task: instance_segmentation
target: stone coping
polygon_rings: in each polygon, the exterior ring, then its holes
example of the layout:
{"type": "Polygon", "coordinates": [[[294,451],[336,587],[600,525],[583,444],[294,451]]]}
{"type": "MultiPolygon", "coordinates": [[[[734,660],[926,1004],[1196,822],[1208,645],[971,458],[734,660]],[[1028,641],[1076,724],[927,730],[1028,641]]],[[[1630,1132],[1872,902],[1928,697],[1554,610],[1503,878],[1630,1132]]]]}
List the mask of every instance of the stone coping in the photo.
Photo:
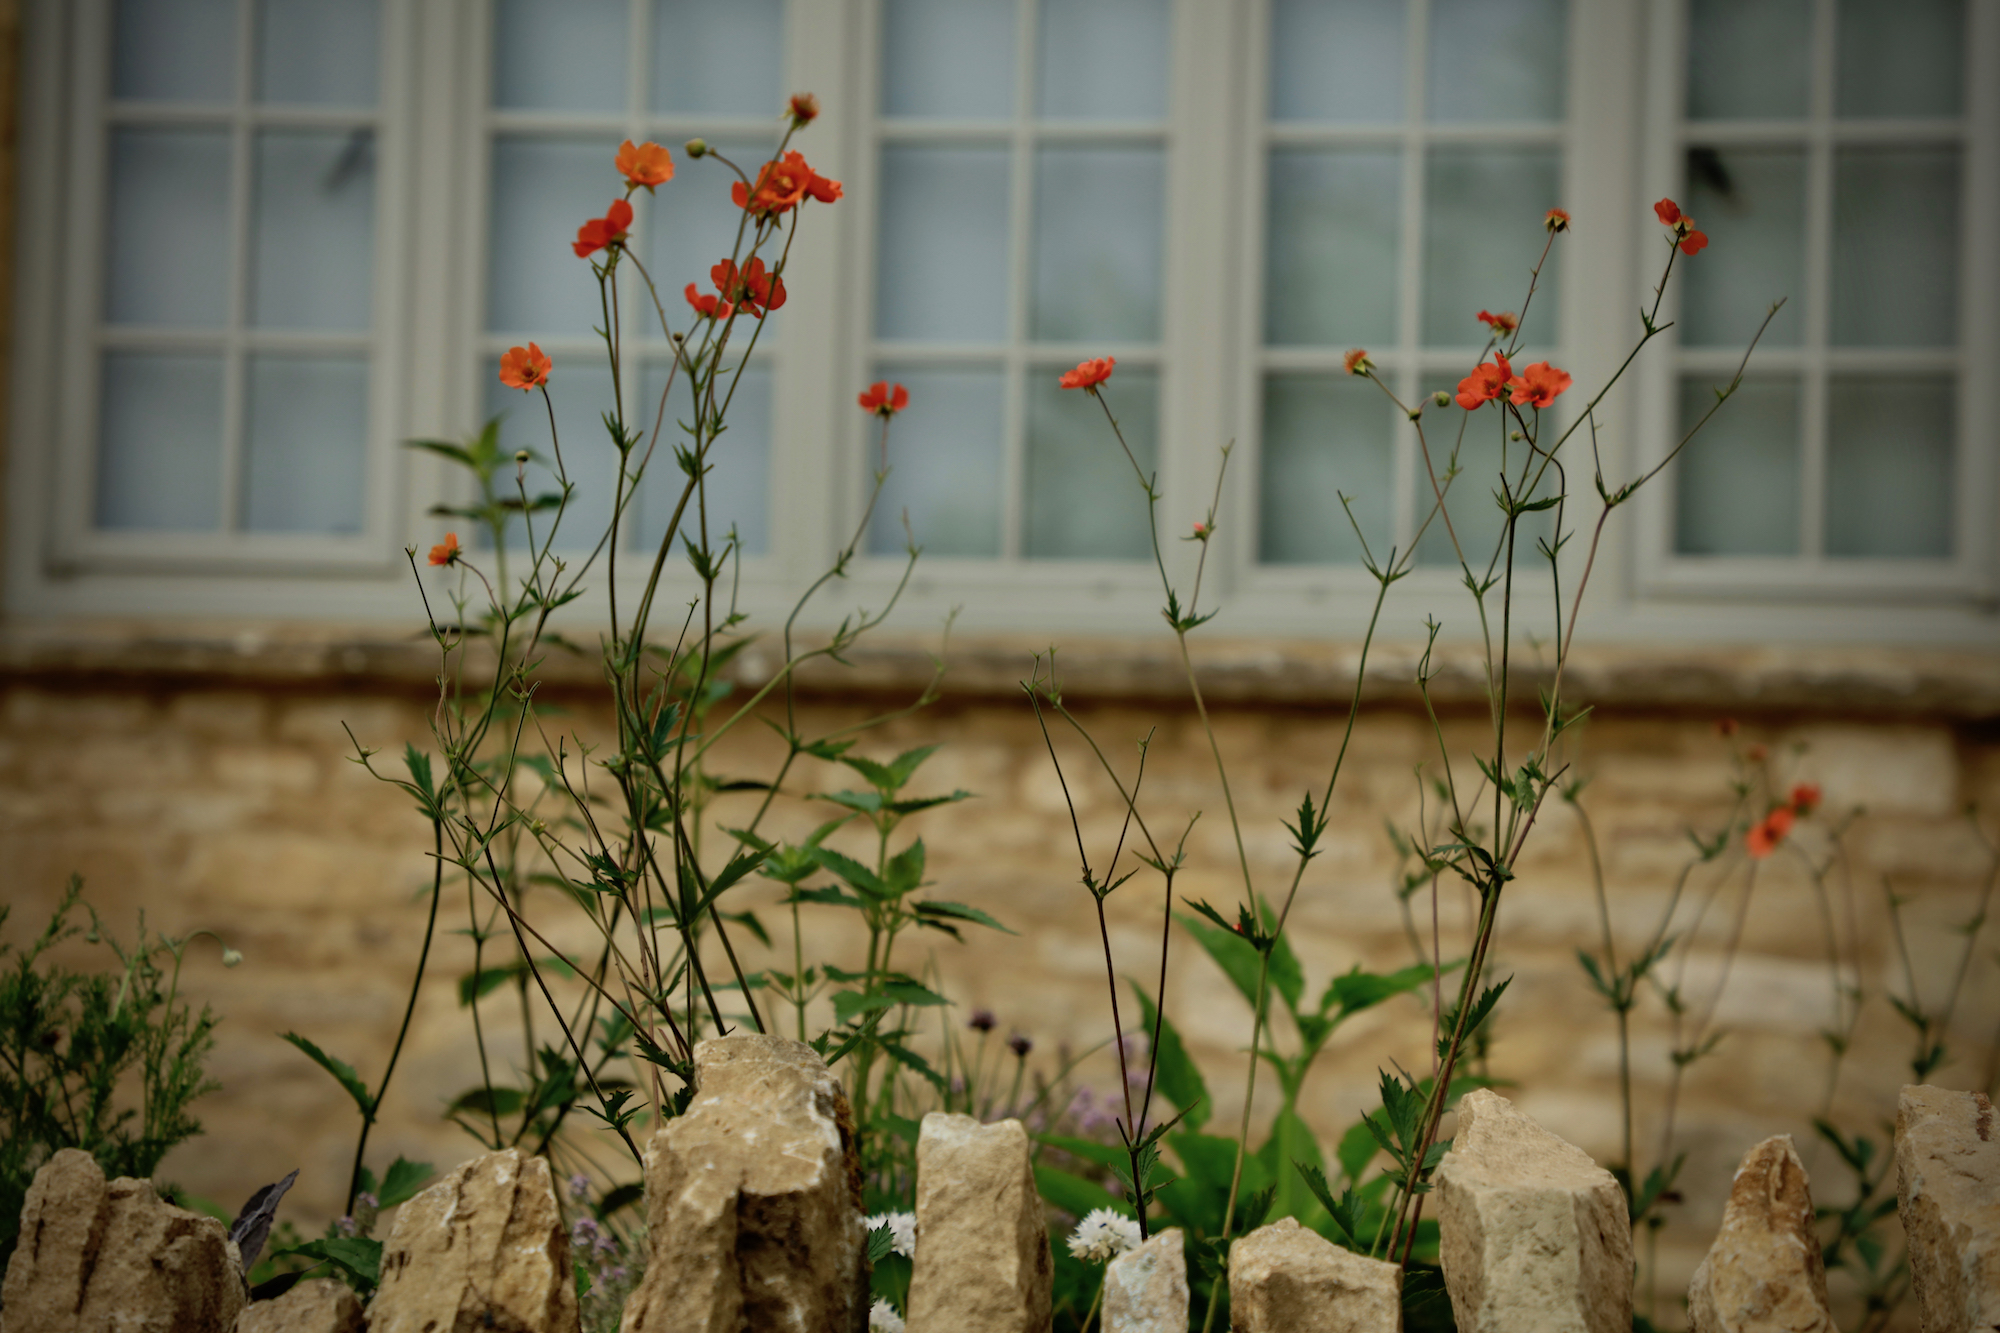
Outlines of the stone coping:
{"type": "MultiPolygon", "coordinates": [[[[1859,646],[1736,648],[1613,645],[1579,647],[1568,668],[1567,697],[1594,705],[1719,715],[1808,712],[1978,720],[2000,719],[2000,654],[1859,646]]],[[[379,627],[226,622],[48,621],[0,621],[0,677],[47,684],[236,685],[258,688],[426,691],[435,688],[436,650],[426,637],[379,627]]],[[[1196,638],[1192,651],[1207,701],[1313,708],[1344,705],[1354,690],[1360,648],[1352,642],[1196,638]]],[[[1065,694],[1073,701],[1185,702],[1185,677],[1171,638],[1073,637],[1061,640],[1057,661],[1065,694]]],[[[799,692],[815,698],[915,695],[932,678],[936,637],[870,636],[846,654],[849,667],[818,658],[799,668],[799,692]]],[[[1018,699],[1035,650],[1048,641],[1016,635],[955,635],[950,645],[942,695],[964,701],[1018,699]]],[[[1378,643],[1369,661],[1361,695],[1366,702],[1415,705],[1420,645],[1378,643]]],[[[1440,705],[1478,704],[1486,697],[1480,658],[1470,645],[1440,646],[1433,658],[1432,696],[1440,705]]],[[[594,654],[550,649],[540,673],[557,690],[589,688],[602,677],[594,654]]],[[[763,682],[779,663],[776,637],[761,637],[737,659],[732,674],[743,683],[763,682]]],[[[1523,703],[1532,702],[1551,674],[1540,656],[1517,657],[1512,692],[1523,703]]]]}

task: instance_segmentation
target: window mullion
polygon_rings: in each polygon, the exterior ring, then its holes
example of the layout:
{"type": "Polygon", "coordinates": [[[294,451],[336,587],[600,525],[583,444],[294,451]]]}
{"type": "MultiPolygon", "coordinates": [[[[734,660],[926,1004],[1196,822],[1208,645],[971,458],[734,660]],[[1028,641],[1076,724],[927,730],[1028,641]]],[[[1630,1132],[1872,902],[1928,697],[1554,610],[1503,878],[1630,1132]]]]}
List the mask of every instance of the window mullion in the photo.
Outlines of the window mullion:
{"type": "Polygon", "coordinates": [[[247,457],[245,437],[249,308],[253,253],[253,188],[255,0],[237,0],[236,88],[231,141],[231,282],[224,334],[223,404],[222,409],[223,433],[220,466],[221,501],[217,531],[230,534],[240,530],[242,481],[247,457]]]}
{"type": "Polygon", "coordinates": [[[1034,189],[1037,0],[1016,0],[1015,110],[1011,133],[1009,247],[1009,298],[1005,412],[1001,557],[1018,558],[1023,554],[1027,483],[1028,375],[1033,373],[1028,352],[1034,189]]]}
{"type": "MultiPolygon", "coordinates": [[[[1425,193],[1427,63],[1430,0],[1410,0],[1405,47],[1403,126],[1401,136],[1402,175],[1399,205],[1401,241],[1398,256],[1397,356],[1402,365],[1394,380],[1405,403],[1415,403],[1424,389],[1421,328],[1425,193]]],[[[1414,430],[1398,419],[1392,428],[1395,443],[1393,485],[1395,510],[1392,527],[1398,551],[1407,549],[1416,531],[1416,515],[1431,495],[1429,477],[1414,430]]],[[[1383,410],[1394,415],[1394,407],[1384,403],[1383,410]]]]}
{"type": "Polygon", "coordinates": [[[1806,357],[1802,380],[1800,509],[1799,518],[1800,553],[1811,565],[1822,561],[1825,547],[1826,421],[1828,394],[1827,352],[1831,310],[1831,263],[1833,192],[1834,96],[1837,0],[1816,0],[1812,32],[1812,68],[1808,125],[1804,337],[1806,357]]]}

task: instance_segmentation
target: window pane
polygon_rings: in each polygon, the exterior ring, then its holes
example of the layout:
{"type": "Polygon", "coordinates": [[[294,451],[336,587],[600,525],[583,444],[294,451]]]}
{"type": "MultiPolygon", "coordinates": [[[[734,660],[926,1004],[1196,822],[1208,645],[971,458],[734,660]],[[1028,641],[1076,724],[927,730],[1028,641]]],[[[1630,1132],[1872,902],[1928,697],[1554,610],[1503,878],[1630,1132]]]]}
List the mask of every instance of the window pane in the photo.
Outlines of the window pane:
{"type": "Polygon", "coordinates": [[[882,110],[887,116],[922,116],[961,120],[1012,117],[1015,105],[1015,0],[885,0],[883,5],[882,110]]]}
{"type": "Polygon", "coordinates": [[[1962,110],[1966,36],[1964,0],[1840,0],[1838,24],[1837,113],[1841,117],[1957,116],[1962,110]]]}
{"type": "Polygon", "coordinates": [[[1272,564],[1356,564],[1363,558],[1363,547],[1338,496],[1344,494],[1354,501],[1353,513],[1378,560],[1386,560],[1393,533],[1394,476],[1391,408],[1375,385],[1343,375],[1271,375],[1265,380],[1261,444],[1259,559],[1272,564]]]}
{"type": "MultiPolygon", "coordinates": [[[[1682,283],[1680,329],[1682,342],[1692,345],[1742,345],[1755,333],[1775,299],[1788,298],[1763,341],[1772,346],[1796,346],[1802,337],[1804,298],[1805,200],[1805,156],[1799,151],[1720,150],[1700,146],[1689,150],[1686,207],[1715,242],[1691,262],[1684,258],[1676,264],[1676,281],[1682,283]]],[[[1649,263],[1664,264],[1665,246],[1656,246],[1649,263]]]]}
{"type": "MultiPolygon", "coordinates": [[[[1747,378],[1674,462],[1676,495],[1675,550],[1684,555],[1795,555],[1799,553],[1800,427],[1800,385],[1789,377],[1747,378]]],[[[1715,379],[1688,377],[1681,386],[1680,433],[1686,433],[1714,403],[1715,379]]]]}
{"type": "Polygon", "coordinates": [[[1274,0],[1271,9],[1271,120],[1280,121],[1397,122],[1403,120],[1406,0],[1274,0]]]}
{"type": "Polygon", "coordinates": [[[1567,0],[1433,0],[1429,21],[1428,114],[1437,121],[1556,121],[1562,118],[1565,102],[1567,0]]]}
{"type": "Polygon", "coordinates": [[[1396,150],[1277,150],[1270,153],[1265,297],[1265,335],[1268,343],[1334,345],[1348,342],[1390,342],[1396,338],[1401,160],[1396,150]]]}
{"type": "Polygon", "coordinates": [[[1163,244],[1165,154],[1158,148],[1061,148],[1039,149],[1036,164],[1032,337],[1044,340],[1094,339],[1149,341],[1159,338],[1163,244]]]}
{"type": "MultiPolygon", "coordinates": [[[[727,428],[709,447],[704,497],[691,497],[677,532],[698,543],[702,528],[696,499],[705,498],[709,549],[721,555],[731,524],[735,525],[745,555],[764,554],[768,549],[769,452],[771,429],[771,374],[767,366],[753,365],[745,371],[728,408],[727,428]]],[[[641,481],[639,503],[631,514],[631,546],[649,552],[657,550],[688,480],[678,463],[675,450],[694,443],[678,423],[693,421],[692,401],[685,373],[674,375],[665,421],[641,481]]],[[[656,360],[647,364],[641,405],[631,424],[645,433],[634,456],[634,467],[644,456],[670,363],[656,360]]],[[[715,387],[718,405],[729,392],[730,375],[726,371],[715,387]]]]}
{"type": "Polygon", "coordinates": [[[368,407],[368,367],[361,357],[310,358],[259,354],[248,359],[249,394],[245,451],[242,526],[249,531],[347,534],[360,532],[364,526],[368,407]]]}
{"type": "Polygon", "coordinates": [[[1813,7],[1812,0],[1692,0],[1689,9],[1687,115],[1690,120],[1742,118],[1802,118],[1808,113],[1813,7]]]}
{"type": "Polygon", "coordinates": [[[229,288],[229,147],[227,133],[210,131],[119,129],[112,134],[110,230],[106,301],[107,318],[112,323],[215,327],[225,323],[229,288]]]}
{"type": "Polygon", "coordinates": [[[1959,155],[1950,149],[1897,148],[1840,150],[1835,162],[1832,341],[1845,346],[1948,346],[1956,343],[1960,191],[1959,155]]]}
{"type": "MultiPolygon", "coordinates": [[[[1412,526],[1427,524],[1417,542],[1417,563],[1429,567],[1459,568],[1459,550],[1475,572],[1483,575],[1490,563],[1497,573],[1505,569],[1505,517],[1496,499],[1504,469],[1509,487],[1519,487],[1535,471],[1523,444],[1502,439],[1507,418],[1489,405],[1472,412],[1461,437],[1458,429],[1463,410],[1455,406],[1427,409],[1428,467],[1421,442],[1416,442],[1412,526]],[[1448,479],[1454,444],[1457,448],[1458,476],[1448,479]],[[1443,490],[1444,510],[1436,515],[1438,488],[1443,490]]],[[[1517,572],[1547,566],[1535,543],[1550,532],[1553,515],[1543,512],[1523,515],[1516,524],[1514,567],[1517,572]]],[[[1456,378],[1428,381],[1425,394],[1456,389],[1456,378]]],[[[1551,495],[1556,483],[1552,474],[1544,474],[1534,496],[1551,495]]],[[[1514,360],[1521,367],[1541,358],[1539,353],[1525,352],[1514,360]]]]}
{"type": "MultiPolygon", "coordinates": [[[[1150,555],[1148,508],[1144,493],[1098,402],[1084,392],[1059,388],[1059,369],[1039,366],[1030,370],[1028,389],[1028,440],[1025,555],[1038,558],[1141,559],[1150,555]]],[[[1141,468],[1151,475],[1157,467],[1158,376],[1152,371],[1123,368],[1103,391],[1141,468]]]]}
{"type": "MultiPolygon", "coordinates": [[[[745,213],[732,202],[728,186],[735,179],[722,164],[704,159],[689,163],[677,155],[677,178],[651,198],[642,197],[648,246],[645,258],[671,318],[685,327],[688,314],[680,295],[690,281],[703,293],[714,292],[710,269],[733,253],[745,213]]],[[[716,142],[715,147],[754,177],[759,164],[768,159],[775,142],[757,144],[716,142]]],[[[767,242],[765,253],[767,266],[776,262],[777,247],[767,242]]],[[[747,251],[752,231],[745,227],[742,238],[747,251]]],[[[739,324],[738,331],[747,335],[746,326],[739,324]]],[[[656,329],[649,328],[648,336],[658,336],[656,329]]]]}
{"type": "MultiPolygon", "coordinates": [[[[614,405],[610,370],[600,359],[556,364],[549,384],[564,469],[575,489],[557,531],[556,550],[590,550],[607,529],[612,511],[618,472],[618,453],[600,417],[614,405]]],[[[526,471],[525,488],[530,500],[545,494],[559,494],[548,411],[539,393],[511,389],[498,381],[498,360],[488,360],[483,371],[485,390],[484,416],[501,416],[500,447],[504,457],[526,449],[535,456],[526,471]]],[[[558,515],[553,508],[533,514],[534,545],[539,548],[548,538],[558,515]]],[[[508,537],[510,551],[526,550],[527,528],[518,516],[509,522],[508,537]]],[[[518,498],[520,493],[512,467],[495,479],[501,496],[518,498]]],[[[487,534],[460,531],[461,538],[484,543],[487,534]]]]}
{"type": "Polygon", "coordinates": [[[237,0],[118,0],[114,20],[112,85],[114,96],[121,99],[214,102],[231,101],[235,95],[237,0]]]}
{"type": "Polygon", "coordinates": [[[1839,376],[1830,383],[1826,494],[1826,552],[1834,556],[1948,558],[1953,546],[1955,387],[1950,376],[1890,377],[1839,376]]]}
{"type": "Polygon", "coordinates": [[[782,0],[654,0],[652,106],[655,111],[673,113],[775,116],[785,102],[780,79],[784,53],[782,0]]]}
{"type": "Polygon", "coordinates": [[[570,247],[577,229],[591,216],[601,216],[619,194],[606,147],[600,142],[498,137],[493,143],[492,195],[487,261],[487,328],[493,331],[528,334],[588,334],[602,319],[598,290],[587,261],[576,257],[570,247]]]}
{"type": "MultiPolygon", "coordinates": [[[[994,557],[1001,553],[1003,374],[996,368],[924,368],[892,365],[876,367],[875,378],[904,384],[910,395],[909,407],[895,417],[889,432],[890,475],[869,522],[868,549],[873,554],[896,555],[905,552],[904,512],[926,556],[994,557]]],[[[876,439],[880,428],[870,422],[869,468],[879,467],[876,439]]]]}
{"type": "Polygon", "coordinates": [[[881,228],[877,264],[877,336],[884,338],[998,341],[1008,336],[1008,151],[1003,148],[941,148],[885,147],[882,156],[881,228]]]}
{"type": "Polygon", "coordinates": [[[505,108],[619,112],[625,108],[626,49],[629,32],[628,0],[565,0],[560,5],[541,0],[495,0],[492,13],[495,49],[492,94],[494,106],[505,108]]]}
{"type": "Polygon", "coordinates": [[[115,530],[212,531],[219,526],[221,480],[222,368],[220,356],[113,353],[105,354],[100,395],[99,457],[96,484],[96,520],[98,528],[115,530]]]}
{"type": "MultiPolygon", "coordinates": [[[[1433,149],[1428,159],[1422,340],[1431,345],[1475,345],[1483,341],[1484,327],[1474,319],[1479,309],[1520,311],[1534,264],[1548,239],[1543,220],[1549,208],[1560,205],[1560,154],[1554,149],[1433,149]]],[[[1529,337],[1552,343],[1557,307],[1560,246],[1554,248],[1541,277],[1529,315],[1529,337]]]]}
{"type": "Polygon", "coordinates": [[[268,102],[372,106],[377,96],[378,13],[376,0],[262,0],[258,29],[258,86],[260,99],[268,102]]]}
{"type": "Polygon", "coordinates": [[[372,130],[358,130],[348,133],[264,131],[256,139],[255,247],[253,321],[262,327],[365,330],[370,323],[375,164],[372,130]]]}
{"type": "Polygon", "coordinates": [[[1163,119],[1167,113],[1170,12],[1167,0],[1041,0],[1039,19],[1039,114],[1051,118],[1123,119],[1163,119]]]}

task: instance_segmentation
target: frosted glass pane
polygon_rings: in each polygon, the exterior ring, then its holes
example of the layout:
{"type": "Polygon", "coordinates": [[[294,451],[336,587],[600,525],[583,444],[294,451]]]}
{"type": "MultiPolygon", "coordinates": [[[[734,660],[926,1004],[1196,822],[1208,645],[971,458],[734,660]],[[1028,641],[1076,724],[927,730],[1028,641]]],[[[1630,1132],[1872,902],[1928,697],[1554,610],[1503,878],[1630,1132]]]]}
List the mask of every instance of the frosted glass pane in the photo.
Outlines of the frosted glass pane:
{"type": "Polygon", "coordinates": [[[115,8],[112,62],[113,95],[119,99],[212,102],[231,101],[235,95],[237,0],[119,0],[115,8]]]}
{"type": "Polygon", "coordinates": [[[1265,380],[1261,444],[1259,556],[1267,564],[1357,564],[1364,551],[1338,495],[1345,494],[1354,502],[1353,513],[1378,561],[1386,561],[1394,529],[1393,409],[1376,386],[1347,376],[1271,375],[1265,380]]]}
{"type": "Polygon", "coordinates": [[[1436,121],[1557,121],[1563,117],[1565,100],[1568,0],[1434,0],[1429,16],[1428,115],[1436,121]]]}
{"type": "Polygon", "coordinates": [[[249,359],[242,525],[248,531],[353,534],[364,528],[368,411],[368,367],[361,357],[310,358],[259,354],[249,359]]]}
{"type": "Polygon", "coordinates": [[[212,531],[219,526],[221,481],[222,367],[220,356],[113,353],[103,356],[96,503],[96,526],[109,530],[212,531]]]}
{"type": "Polygon", "coordinates": [[[1835,157],[1832,342],[1846,346],[1948,346],[1956,343],[1960,191],[1960,160],[1953,150],[1905,148],[1840,150],[1835,157]]]}
{"type": "Polygon", "coordinates": [[[1163,119],[1167,113],[1171,15],[1168,0],[1039,0],[1039,112],[1043,117],[1095,119],[1163,119]]]}
{"type": "MultiPolygon", "coordinates": [[[[714,290],[710,272],[714,265],[734,252],[744,214],[731,200],[728,186],[735,178],[721,163],[703,159],[690,162],[676,152],[677,177],[669,186],[660,189],[653,198],[643,200],[647,241],[645,261],[656,282],[673,326],[687,329],[690,311],[681,295],[690,281],[706,294],[714,290]]],[[[715,146],[754,178],[759,164],[769,159],[775,140],[757,144],[717,142],[715,146]]],[[[775,263],[779,247],[766,242],[767,266],[775,263]]],[[[742,230],[746,250],[751,242],[751,230],[742,230]]],[[[783,310],[769,318],[781,321],[783,310]]],[[[658,329],[649,329],[649,336],[658,337],[658,329]]],[[[653,322],[649,305],[646,322],[653,322]]],[[[738,333],[747,332],[739,322],[738,333]]]]}
{"type": "Polygon", "coordinates": [[[591,217],[603,215],[618,194],[608,152],[603,142],[502,137],[494,140],[487,268],[487,329],[540,336],[558,333],[587,334],[603,321],[598,289],[587,260],[577,258],[570,247],[578,228],[591,217]]]}
{"type": "MultiPolygon", "coordinates": [[[[1748,378],[1671,465],[1676,495],[1675,550],[1682,555],[1795,555],[1799,553],[1800,387],[1796,380],[1784,377],[1748,378]]],[[[1679,434],[1684,434],[1713,404],[1717,377],[1686,378],[1682,383],[1679,434]]]]}
{"type": "MultiPolygon", "coordinates": [[[[1003,374],[998,368],[929,368],[883,364],[869,378],[901,383],[909,390],[910,405],[893,420],[888,438],[890,474],[870,522],[867,547],[873,554],[896,555],[905,552],[904,512],[926,556],[994,557],[1001,553],[1003,374]]],[[[869,423],[868,467],[879,467],[878,426],[869,423]]]]}
{"type": "Polygon", "coordinates": [[[783,0],[653,0],[653,61],[651,105],[658,112],[725,115],[776,116],[786,99],[780,80],[784,65],[783,0]]]}
{"type": "Polygon", "coordinates": [[[1839,6],[1836,114],[1843,117],[1955,116],[1961,113],[1967,40],[1964,0],[1842,0],[1839,6]]]}
{"type": "MultiPolygon", "coordinates": [[[[1140,559],[1151,556],[1147,503],[1136,476],[1098,402],[1085,392],[1059,388],[1059,369],[1036,366],[1029,374],[1025,555],[1039,558],[1140,559]]],[[[1141,468],[1151,475],[1157,468],[1158,378],[1155,372],[1125,368],[1102,389],[1141,468]]]]}
{"type": "MultiPolygon", "coordinates": [[[[763,554],[769,549],[768,510],[772,378],[769,367],[754,365],[745,372],[728,406],[725,431],[709,446],[705,494],[691,497],[677,532],[698,544],[702,529],[697,501],[705,498],[709,549],[720,555],[733,522],[746,555],[763,554]]],[[[678,423],[694,421],[693,404],[685,373],[674,375],[664,424],[640,485],[640,499],[631,517],[631,546],[643,551],[656,551],[687,482],[674,450],[694,444],[678,423]]],[[[664,361],[647,363],[642,406],[633,423],[647,433],[634,457],[635,466],[645,450],[670,365],[664,361]]],[[[726,372],[716,385],[717,406],[728,396],[730,377],[726,372]]]]}
{"type": "Polygon", "coordinates": [[[256,184],[254,230],[253,321],[262,327],[364,330],[370,323],[373,236],[375,221],[375,156],[372,130],[347,133],[268,131],[258,133],[255,149],[256,184]]]}
{"type": "MultiPolygon", "coordinates": [[[[619,456],[601,417],[614,406],[610,370],[601,359],[558,360],[551,376],[550,389],[565,470],[575,489],[557,532],[556,550],[590,550],[605,532],[612,514],[619,456]]],[[[506,457],[524,449],[536,456],[527,468],[525,486],[529,499],[558,492],[548,411],[539,392],[524,392],[502,385],[497,378],[498,360],[488,360],[482,369],[486,417],[501,416],[500,447],[506,457]]],[[[557,516],[553,508],[533,514],[534,543],[539,548],[548,538],[557,516]]],[[[509,551],[526,551],[527,529],[518,515],[508,525],[509,551]]],[[[495,482],[501,496],[519,499],[514,469],[510,466],[495,482]]],[[[460,529],[461,540],[485,542],[485,533],[472,535],[460,529]]]]}
{"type": "Polygon", "coordinates": [[[1802,118],[1808,110],[1813,12],[1813,0],[1693,0],[1689,7],[1687,117],[1693,120],[1744,118],[1802,118]]]}
{"type": "Polygon", "coordinates": [[[1008,151],[1003,148],[941,148],[885,147],[882,156],[882,199],[876,282],[876,328],[880,338],[998,341],[1008,336],[1008,151]]]}
{"type": "Polygon", "coordinates": [[[920,116],[957,120],[1012,117],[1015,105],[1016,0],[886,0],[883,5],[882,112],[889,116],[920,116]]]}
{"type": "Polygon", "coordinates": [[[1269,158],[1265,296],[1265,337],[1269,343],[1329,345],[1394,341],[1396,333],[1398,255],[1401,241],[1400,210],[1401,157],[1396,150],[1276,150],[1269,158]]]}
{"type": "Polygon", "coordinates": [[[1036,155],[1036,174],[1032,335],[1036,339],[1150,341],[1159,337],[1163,249],[1165,155],[1157,148],[1062,148],[1043,148],[1036,155]]]}
{"type": "Polygon", "coordinates": [[[493,8],[494,60],[492,94],[495,107],[589,111],[622,111],[626,105],[625,84],[629,12],[627,0],[495,0],[493,8]]]}
{"type": "MultiPolygon", "coordinates": [[[[1504,467],[1508,486],[1517,486],[1533,471],[1522,443],[1504,441],[1502,415],[1489,405],[1472,414],[1461,438],[1459,427],[1464,411],[1455,405],[1446,408],[1426,407],[1425,429],[1431,456],[1427,469],[1421,447],[1411,431],[1413,455],[1412,529],[1430,519],[1417,543],[1417,562],[1428,567],[1459,568],[1459,557],[1452,540],[1453,534],[1474,572],[1483,575],[1490,563],[1497,574],[1505,568],[1504,515],[1496,499],[1504,467]],[[1444,510],[1432,518],[1437,503],[1431,468],[1444,492],[1444,510]],[[1460,474],[1447,481],[1454,447],[1460,474]]],[[[1514,570],[1546,572],[1547,565],[1535,543],[1551,531],[1552,515],[1546,511],[1524,515],[1516,524],[1514,570]]],[[[1425,395],[1455,388],[1457,377],[1426,381],[1425,395]]],[[[1552,494],[1557,480],[1553,472],[1544,475],[1535,497],[1552,494]]],[[[1544,358],[1541,352],[1526,351],[1514,361],[1522,366],[1544,358]]]]}
{"type": "MultiPolygon", "coordinates": [[[[1754,334],[1775,299],[1789,298],[1772,322],[1763,345],[1795,346],[1801,341],[1804,309],[1805,161],[1803,152],[1691,148],[1684,204],[1713,242],[1696,257],[1677,257],[1675,281],[1682,284],[1679,330],[1683,344],[1741,346],[1754,334]]],[[[1666,246],[1655,243],[1646,262],[1664,265],[1666,246]]]]}
{"type": "Polygon", "coordinates": [[[1884,377],[1840,376],[1830,382],[1826,484],[1825,547],[1830,556],[1948,558],[1953,552],[1955,386],[1950,376],[1884,377]]]}
{"type": "Polygon", "coordinates": [[[258,24],[258,95],[265,102],[373,106],[377,97],[377,65],[379,44],[377,0],[262,0],[258,24]]]}
{"type": "Polygon", "coordinates": [[[111,323],[216,327],[225,322],[229,287],[229,147],[227,133],[207,131],[119,129],[112,134],[106,317],[111,323]]]}
{"type": "MultiPolygon", "coordinates": [[[[1534,264],[1548,238],[1543,222],[1548,209],[1560,205],[1560,157],[1557,151],[1540,149],[1435,149],[1428,156],[1422,339],[1431,345],[1475,345],[1484,340],[1485,328],[1474,319],[1479,309],[1520,311],[1534,264]]],[[[1554,247],[1527,315],[1529,337],[1548,343],[1555,340],[1561,245],[1554,247]]]]}
{"type": "Polygon", "coordinates": [[[1278,121],[1400,122],[1403,118],[1407,0],[1273,0],[1271,11],[1271,120],[1278,121]]]}

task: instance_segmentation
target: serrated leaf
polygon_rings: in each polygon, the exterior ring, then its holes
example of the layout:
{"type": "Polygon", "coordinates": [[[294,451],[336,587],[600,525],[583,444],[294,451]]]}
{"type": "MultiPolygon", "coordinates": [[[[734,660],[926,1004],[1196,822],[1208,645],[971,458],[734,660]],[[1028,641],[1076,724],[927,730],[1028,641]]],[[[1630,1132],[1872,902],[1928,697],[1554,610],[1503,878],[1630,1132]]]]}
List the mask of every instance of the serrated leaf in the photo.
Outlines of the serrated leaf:
{"type": "Polygon", "coordinates": [[[311,1041],[295,1033],[280,1033],[281,1038],[295,1046],[336,1079],[349,1094],[365,1115],[373,1113],[373,1101],[366,1085],[352,1066],[329,1055],[311,1041]]]}
{"type": "Polygon", "coordinates": [[[1155,1067],[1156,1091],[1182,1113],[1189,1131],[1198,1131],[1207,1120],[1210,1110],[1205,1082],[1198,1068],[1187,1053],[1183,1041],[1171,1022],[1158,1015],[1152,997],[1136,982],[1130,982],[1141,1008],[1145,1033],[1150,1041],[1157,1025],[1159,1039],[1153,1047],[1155,1067]]]}
{"type": "Polygon", "coordinates": [[[398,1206],[418,1194],[437,1173],[430,1163],[412,1162],[398,1155],[385,1174],[378,1192],[378,1207],[383,1210],[398,1206]]]}

